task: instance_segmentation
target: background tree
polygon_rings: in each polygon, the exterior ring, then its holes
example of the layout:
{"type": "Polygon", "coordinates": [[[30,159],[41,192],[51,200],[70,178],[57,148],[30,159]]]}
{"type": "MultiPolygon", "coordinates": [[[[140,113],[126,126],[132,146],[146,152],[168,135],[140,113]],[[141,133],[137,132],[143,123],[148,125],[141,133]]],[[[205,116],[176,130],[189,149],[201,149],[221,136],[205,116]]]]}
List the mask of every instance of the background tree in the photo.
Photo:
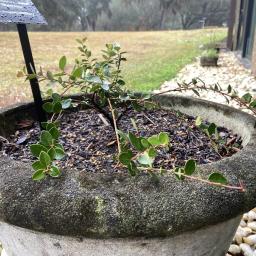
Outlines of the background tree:
{"type": "MultiPolygon", "coordinates": [[[[200,20],[205,19],[205,26],[222,26],[222,24],[227,22],[230,3],[230,0],[60,0],[32,0],[48,21],[49,26],[33,27],[29,27],[33,30],[82,31],[93,31],[97,30],[116,31],[152,30],[175,29],[189,29],[202,27],[200,20]]],[[[15,26],[5,25],[0,25],[0,30],[15,29],[15,26]]]]}
{"type": "Polygon", "coordinates": [[[183,29],[194,28],[200,26],[200,21],[205,21],[205,26],[222,26],[223,23],[227,22],[227,16],[229,8],[230,0],[217,0],[213,1],[203,0],[199,1],[193,0],[189,2],[184,2],[177,10],[177,14],[180,18],[181,24],[183,29]]]}

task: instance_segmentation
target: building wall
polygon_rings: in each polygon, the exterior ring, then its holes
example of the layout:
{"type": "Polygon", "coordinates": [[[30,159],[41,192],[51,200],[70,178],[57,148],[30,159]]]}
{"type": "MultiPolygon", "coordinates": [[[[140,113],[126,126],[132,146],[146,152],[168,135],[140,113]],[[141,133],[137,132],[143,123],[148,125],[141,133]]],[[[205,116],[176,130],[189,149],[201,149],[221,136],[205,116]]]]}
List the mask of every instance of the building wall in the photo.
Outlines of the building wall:
{"type": "MultiPolygon", "coordinates": [[[[232,50],[234,51],[238,51],[239,54],[242,48],[238,49],[238,43],[239,33],[241,33],[245,41],[245,31],[241,32],[240,30],[239,32],[240,14],[242,0],[231,0],[231,4],[230,9],[231,13],[230,14],[230,19],[228,36],[228,40],[227,47],[232,50]]],[[[253,45],[253,47],[251,61],[251,67],[252,71],[256,76],[256,34],[253,45]]],[[[244,14],[244,18],[247,22],[247,13],[244,14]]],[[[256,15],[256,13],[253,14],[256,15]]],[[[244,28],[246,27],[245,25],[244,28]]]]}
{"type": "Polygon", "coordinates": [[[256,77],[256,33],[255,35],[254,43],[253,50],[252,59],[252,63],[251,70],[252,68],[252,72],[256,77]]]}
{"type": "Polygon", "coordinates": [[[230,12],[228,24],[229,28],[228,33],[227,45],[228,49],[232,50],[233,49],[234,37],[234,28],[236,20],[236,10],[238,2],[239,1],[233,0],[231,0],[230,12]]]}

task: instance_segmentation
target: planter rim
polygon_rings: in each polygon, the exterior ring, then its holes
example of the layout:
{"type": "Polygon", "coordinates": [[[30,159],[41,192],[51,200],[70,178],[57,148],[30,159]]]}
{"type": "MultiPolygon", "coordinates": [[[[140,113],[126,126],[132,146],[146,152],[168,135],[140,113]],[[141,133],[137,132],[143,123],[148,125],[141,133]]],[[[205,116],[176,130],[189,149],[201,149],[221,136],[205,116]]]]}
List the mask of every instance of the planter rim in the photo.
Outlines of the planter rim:
{"type": "MultiPolygon", "coordinates": [[[[163,176],[157,184],[148,175],[140,175],[135,178],[131,178],[126,174],[109,174],[87,173],[69,170],[64,170],[62,177],[58,180],[50,179],[40,182],[31,181],[31,165],[12,160],[0,155],[0,221],[28,229],[61,235],[78,236],[92,238],[150,237],[169,236],[228,220],[241,214],[256,206],[256,174],[255,170],[256,160],[256,132],[255,128],[256,120],[253,116],[230,107],[215,103],[198,99],[179,96],[166,95],[156,97],[163,107],[175,109],[187,114],[196,116],[200,114],[202,118],[228,128],[242,136],[244,147],[240,152],[230,157],[214,163],[199,166],[200,174],[206,178],[212,171],[220,171],[226,176],[231,184],[238,185],[241,180],[246,188],[245,192],[210,186],[198,182],[188,181],[177,181],[173,175],[163,176]]],[[[5,119],[10,115],[33,108],[33,104],[29,103],[0,111],[0,121],[5,119]]]]}

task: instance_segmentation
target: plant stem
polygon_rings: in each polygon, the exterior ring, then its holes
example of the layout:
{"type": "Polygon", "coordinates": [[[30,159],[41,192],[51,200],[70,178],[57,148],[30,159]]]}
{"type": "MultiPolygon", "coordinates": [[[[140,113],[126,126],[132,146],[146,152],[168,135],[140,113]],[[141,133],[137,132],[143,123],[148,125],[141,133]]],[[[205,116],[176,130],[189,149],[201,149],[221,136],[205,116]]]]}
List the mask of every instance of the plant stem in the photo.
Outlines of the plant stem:
{"type": "MultiPolygon", "coordinates": [[[[200,178],[200,177],[191,176],[184,174],[180,174],[182,177],[187,178],[191,180],[192,180],[208,184],[214,186],[222,187],[225,188],[234,190],[238,190],[242,192],[245,192],[245,188],[244,188],[241,183],[240,186],[237,186],[227,185],[215,182],[212,182],[208,180],[200,178]]],[[[170,172],[174,174],[175,174],[175,171],[173,170],[165,170],[158,168],[154,168],[138,167],[138,169],[146,171],[152,170],[151,171],[163,172],[161,171],[170,172]]]]}
{"type": "Polygon", "coordinates": [[[118,148],[118,153],[121,154],[121,147],[118,133],[118,129],[115,115],[115,112],[111,102],[109,98],[108,100],[108,103],[112,114],[114,126],[114,128],[116,136],[118,148]]]}
{"type": "Polygon", "coordinates": [[[241,99],[236,95],[231,95],[220,90],[216,90],[215,88],[211,87],[206,87],[205,84],[202,86],[195,85],[191,87],[188,87],[193,83],[188,83],[190,84],[186,84],[185,87],[183,87],[172,89],[162,92],[158,93],[153,95],[152,98],[158,96],[168,93],[174,92],[178,92],[198,90],[213,91],[211,92],[217,93],[224,97],[225,98],[227,97],[236,102],[240,107],[244,107],[249,110],[255,115],[256,115],[256,110],[248,105],[248,104],[241,99]]]}

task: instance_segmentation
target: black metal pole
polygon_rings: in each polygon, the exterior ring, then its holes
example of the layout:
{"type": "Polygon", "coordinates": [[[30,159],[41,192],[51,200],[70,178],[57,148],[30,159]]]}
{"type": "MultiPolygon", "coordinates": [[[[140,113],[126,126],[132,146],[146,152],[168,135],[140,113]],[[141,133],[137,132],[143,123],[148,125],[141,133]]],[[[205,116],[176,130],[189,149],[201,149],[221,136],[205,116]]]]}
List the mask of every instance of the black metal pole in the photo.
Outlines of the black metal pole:
{"type": "MultiPolygon", "coordinates": [[[[28,74],[32,74],[36,71],[34,62],[31,48],[26,25],[24,24],[17,24],[17,27],[23,52],[24,57],[27,70],[28,74]]],[[[38,80],[39,79],[35,78],[30,80],[30,83],[36,109],[37,119],[41,125],[41,122],[45,122],[47,120],[46,115],[42,107],[43,103],[38,80]]]]}

